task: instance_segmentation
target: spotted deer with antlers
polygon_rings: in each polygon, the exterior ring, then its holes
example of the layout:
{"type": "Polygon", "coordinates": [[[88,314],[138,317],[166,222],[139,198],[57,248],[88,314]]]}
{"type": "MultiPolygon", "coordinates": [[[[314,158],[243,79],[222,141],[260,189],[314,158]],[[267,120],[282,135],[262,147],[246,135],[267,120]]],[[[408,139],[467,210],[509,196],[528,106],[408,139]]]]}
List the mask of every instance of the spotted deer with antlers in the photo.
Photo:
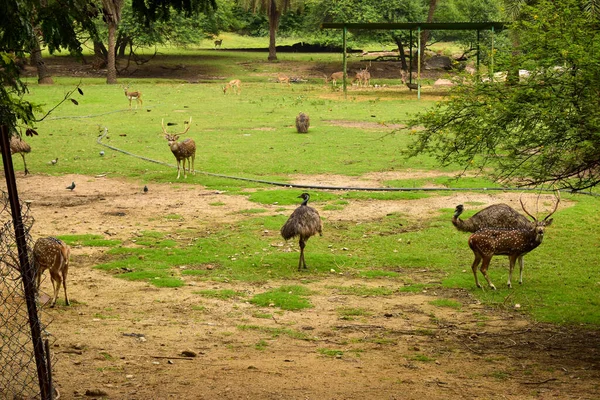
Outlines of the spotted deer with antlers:
{"type": "Polygon", "coordinates": [[[195,175],[194,166],[195,155],[196,149],[196,145],[193,139],[189,138],[179,142],[179,137],[187,133],[191,125],[192,119],[190,116],[190,120],[185,122],[186,126],[183,132],[174,134],[167,133],[164,123],[164,118],[161,122],[163,132],[170,148],[177,161],[177,179],[180,179],[180,163],[183,163],[183,168],[184,178],[187,178],[186,171],[186,160],[188,165],[188,171],[195,175]]]}
{"type": "Polygon", "coordinates": [[[520,271],[519,283],[522,284],[523,270],[523,256],[538,247],[542,242],[545,232],[545,228],[551,224],[553,220],[551,217],[557,210],[560,200],[560,193],[556,192],[556,203],[551,213],[546,216],[543,220],[539,220],[527,211],[521,198],[519,200],[523,211],[534,220],[530,228],[484,228],[477,231],[470,236],[468,243],[475,256],[472,266],[473,273],[477,287],[481,288],[477,274],[477,268],[481,261],[481,272],[491,288],[496,290],[487,273],[488,268],[491,260],[494,255],[507,255],[509,258],[509,272],[507,286],[511,288],[511,283],[512,273],[516,262],[519,261],[520,271]]]}

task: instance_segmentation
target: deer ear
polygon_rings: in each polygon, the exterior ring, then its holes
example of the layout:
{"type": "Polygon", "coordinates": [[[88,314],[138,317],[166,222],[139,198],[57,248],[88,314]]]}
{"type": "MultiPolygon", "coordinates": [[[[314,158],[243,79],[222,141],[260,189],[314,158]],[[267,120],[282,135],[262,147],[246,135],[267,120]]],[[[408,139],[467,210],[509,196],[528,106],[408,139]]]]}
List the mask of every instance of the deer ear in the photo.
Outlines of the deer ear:
{"type": "Polygon", "coordinates": [[[546,226],[550,226],[552,224],[553,220],[553,218],[549,218],[551,219],[546,220],[544,225],[546,226]]]}

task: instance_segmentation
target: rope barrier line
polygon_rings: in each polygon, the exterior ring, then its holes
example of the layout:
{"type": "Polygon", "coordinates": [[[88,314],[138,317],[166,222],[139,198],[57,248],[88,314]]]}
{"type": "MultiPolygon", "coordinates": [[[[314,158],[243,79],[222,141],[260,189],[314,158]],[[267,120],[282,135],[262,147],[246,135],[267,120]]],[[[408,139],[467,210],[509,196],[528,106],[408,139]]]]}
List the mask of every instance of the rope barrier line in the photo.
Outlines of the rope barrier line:
{"type": "MultiPolygon", "coordinates": [[[[395,192],[411,192],[415,191],[430,192],[451,192],[496,191],[502,192],[511,191],[515,191],[554,192],[554,189],[526,188],[504,187],[478,188],[426,188],[386,187],[352,187],[326,186],[306,184],[298,184],[270,181],[243,177],[233,176],[203,171],[193,170],[195,172],[210,176],[270,185],[275,186],[291,188],[321,190],[356,191],[395,192]]],[[[102,140],[108,133],[108,128],[104,127],[104,133],[98,137],[97,142],[100,145],[135,158],[173,168],[178,166],[131,153],[113,146],[103,143],[102,140]]],[[[600,194],[580,192],[572,190],[564,190],[568,193],[583,194],[594,196],[600,196],[600,194]]]]}

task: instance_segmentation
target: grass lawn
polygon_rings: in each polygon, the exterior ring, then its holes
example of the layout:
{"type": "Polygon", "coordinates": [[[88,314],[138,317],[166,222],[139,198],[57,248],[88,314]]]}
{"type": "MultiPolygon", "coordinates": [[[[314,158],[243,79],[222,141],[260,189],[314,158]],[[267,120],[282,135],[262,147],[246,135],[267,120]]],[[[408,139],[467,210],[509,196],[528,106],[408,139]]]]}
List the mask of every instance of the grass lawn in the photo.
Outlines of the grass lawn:
{"type": "MultiPolygon", "coordinates": [[[[279,63],[266,63],[266,54],[226,50],[235,46],[230,38],[224,37],[223,50],[165,49],[170,65],[197,63],[205,72],[194,84],[177,78],[168,79],[123,77],[119,81],[143,93],[144,105],[129,111],[121,85],[107,86],[102,78],[55,77],[55,86],[39,86],[31,78],[27,98],[49,110],[79,83],[85,95],[74,95],[80,105],[65,103],[37,125],[38,137],[28,139],[34,149],[27,158],[29,169],[38,174],[60,175],[73,173],[128,178],[141,183],[162,183],[175,181],[174,159],[161,132],[161,120],[168,124],[168,132],[183,132],[183,122],[192,118],[192,126],[186,137],[192,137],[197,143],[196,170],[207,173],[288,183],[293,175],[327,174],[357,177],[373,172],[408,171],[436,172],[435,177],[393,180],[385,184],[396,187],[497,187],[485,178],[473,177],[457,181],[452,178],[461,171],[460,166],[440,168],[432,158],[424,156],[408,159],[402,154],[411,139],[410,133],[395,128],[440,100],[440,95],[424,95],[420,101],[391,78],[386,89],[350,90],[347,97],[340,91],[325,85],[322,79],[310,78],[307,82],[288,86],[276,83],[273,78],[281,72],[309,71],[311,65],[341,65],[339,54],[281,54],[279,63]],[[310,115],[311,127],[307,135],[295,133],[294,120],[299,111],[310,115]],[[223,94],[222,85],[233,77],[243,80],[241,95],[223,94]],[[102,143],[160,163],[155,163],[107,148],[97,142],[102,135],[102,143]],[[54,167],[47,163],[58,156],[60,161],[54,167]]],[[[556,213],[543,245],[525,258],[525,284],[512,290],[504,289],[508,263],[505,257],[495,257],[491,269],[498,291],[476,290],[470,268],[472,255],[466,244],[467,236],[451,226],[452,203],[424,222],[400,213],[367,222],[327,224],[327,238],[310,243],[310,258],[315,267],[309,274],[315,279],[332,271],[371,279],[396,279],[400,291],[414,283],[397,271],[404,269],[426,269],[438,272],[443,286],[469,289],[480,301],[500,307],[516,306],[542,322],[600,325],[599,221],[597,197],[566,195],[562,198],[574,205],[556,213]]],[[[295,280],[299,275],[296,271],[276,266],[295,263],[297,254],[262,250],[270,245],[259,233],[265,230],[277,231],[286,217],[264,213],[261,204],[295,204],[298,190],[199,173],[179,182],[183,185],[196,185],[247,197],[257,205],[246,212],[243,221],[221,229],[186,246],[158,232],[146,232],[134,248],[117,243],[102,241],[103,237],[64,237],[67,241],[106,246],[112,259],[96,267],[107,270],[129,268],[135,271],[118,275],[126,279],[149,279],[157,286],[176,287],[184,283],[168,272],[177,265],[215,264],[224,267],[214,271],[189,269],[186,273],[210,280],[263,280],[267,277],[295,280]],[[233,257],[243,247],[245,254],[233,257]]],[[[419,201],[428,196],[448,196],[448,192],[348,192],[314,191],[312,204],[319,209],[343,210],[351,201],[419,201]]],[[[309,307],[310,294],[298,291],[289,307],[309,307]]],[[[291,301],[278,292],[251,301],[291,301]]],[[[206,296],[231,296],[237,293],[202,293],[206,296]]],[[[15,157],[15,169],[21,169],[21,157],[15,157]]],[[[195,232],[178,232],[184,236],[194,237],[195,232]]]]}

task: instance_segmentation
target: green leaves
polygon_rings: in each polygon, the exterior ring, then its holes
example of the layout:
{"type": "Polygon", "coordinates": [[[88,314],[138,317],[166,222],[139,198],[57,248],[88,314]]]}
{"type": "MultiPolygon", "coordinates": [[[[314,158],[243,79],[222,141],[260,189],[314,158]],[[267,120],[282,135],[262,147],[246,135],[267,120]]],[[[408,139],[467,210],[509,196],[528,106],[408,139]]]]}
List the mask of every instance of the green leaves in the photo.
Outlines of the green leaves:
{"type": "Polygon", "coordinates": [[[514,84],[473,81],[453,88],[449,102],[440,103],[430,112],[420,115],[411,122],[412,127],[422,126],[426,129],[417,132],[417,139],[409,146],[409,155],[428,153],[435,155],[439,162],[445,165],[454,162],[460,163],[466,169],[480,169],[496,180],[524,185],[540,185],[557,183],[562,186],[580,190],[600,184],[598,169],[600,162],[600,108],[597,101],[600,88],[596,56],[600,50],[600,30],[586,22],[586,16],[580,10],[576,1],[561,2],[560,7],[554,2],[541,1],[534,7],[522,5],[518,21],[512,26],[519,47],[504,55],[515,69],[528,68],[529,76],[514,84]]]}

